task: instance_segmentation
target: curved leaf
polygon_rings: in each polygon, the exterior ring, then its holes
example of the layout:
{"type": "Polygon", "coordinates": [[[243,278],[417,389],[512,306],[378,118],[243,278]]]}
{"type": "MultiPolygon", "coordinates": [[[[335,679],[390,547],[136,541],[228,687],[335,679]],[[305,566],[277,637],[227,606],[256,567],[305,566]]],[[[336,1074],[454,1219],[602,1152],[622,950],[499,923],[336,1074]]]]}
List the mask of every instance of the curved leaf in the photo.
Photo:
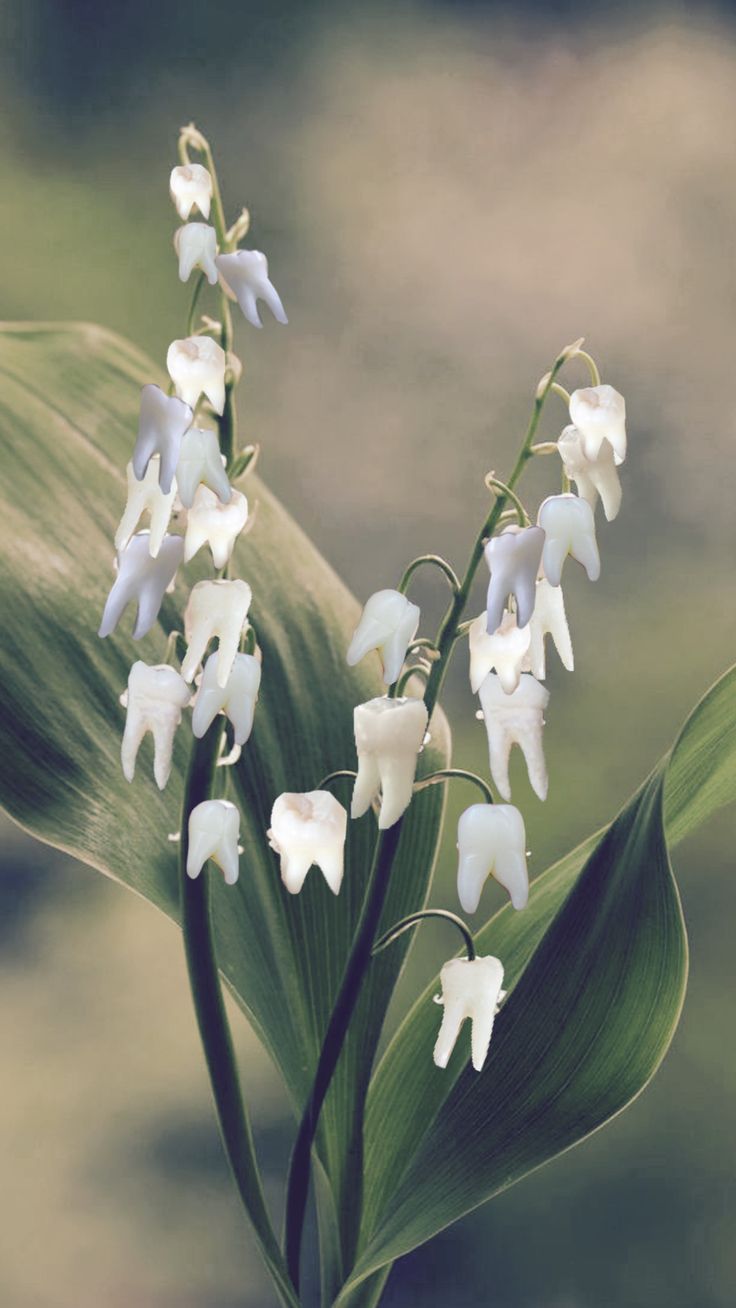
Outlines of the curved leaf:
{"type": "MultiPolygon", "coordinates": [[[[124,470],[134,444],[140,385],[156,379],[156,368],[132,346],[95,326],[7,326],[0,333],[0,426],[3,448],[0,598],[6,617],[1,672],[5,701],[0,740],[0,803],[32,834],[73,854],[141,894],[176,922],[180,910],[175,847],[166,839],[177,827],[191,734],[184,723],[177,733],[172,780],[163,796],[151,777],[150,742],[144,743],[132,787],[122,777],[119,752],[123,713],[118,702],[132,660],[161,661],[168,631],[180,625],[189,585],[210,571],[196,560],[164,603],[160,622],[143,642],[131,642],[129,617],[113,637],[100,641],[95,633],[111,579],[112,536],[125,500],[124,470]]],[[[314,870],[299,897],[286,895],[265,836],[273,801],[280,791],[313,789],[327,772],[353,764],[352,707],[382,690],[376,667],[348,670],[343,656],[359,610],[343,584],[261,482],[249,477],[245,490],[258,507],[257,528],[238,546],[237,570],[254,588],[253,615],[264,657],[262,692],[253,735],[231,779],[241,811],[242,875],[234,890],[215,883],[213,900],[218,953],[225,979],[282,1073],[297,1110],[306,1098],[324,1029],[355,927],[375,835],[373,815],[351,824],[345,881],[337,899],[314,870]]],[[[398,949],[384,955],[366,987],[322,1119],[320,1150],[338,1213],[350,1150],[385,1009],[406,951],[398,949]]],[[[418,796],[405,823],[385,920],[392,921],[424,902],[435,855],[443,800],[432,788],[418,796]]],[[[419,767],[424,773],[446,763],[449,735],[439,714],[419,767]]]]}

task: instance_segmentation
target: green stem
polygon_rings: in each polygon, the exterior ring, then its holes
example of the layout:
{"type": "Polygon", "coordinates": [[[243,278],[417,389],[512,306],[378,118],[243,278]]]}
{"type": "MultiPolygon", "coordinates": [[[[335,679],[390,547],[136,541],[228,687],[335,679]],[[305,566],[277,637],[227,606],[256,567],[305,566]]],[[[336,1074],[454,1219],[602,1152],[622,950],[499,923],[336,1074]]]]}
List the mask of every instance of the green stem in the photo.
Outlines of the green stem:
{"type": "Polygon", "coordinates": [[[425,554],[412,561],[407,567],[398,585],[399,592],[405,594],[411,579],[416,571],[421,567],[425,565],[435,566],[444,574],[453,592],[456,592],[460,584],[457,575],[449,563],[439,555],[431,554],[425,554]]]}
{"type": "Polygon", "coordinates": [[[468,770],[452,768],[439,770],[416,783],[413,790],[420,791],[432,785],[455,778],[466,780],[476,785],[483,795],[486,802],[490,804],[494,804],[494,798],[489,784],[476,774],[468,770]]]}
{"type": "Polygon", "coordinates": [[[440,919],[449,922],[459,930],[463,937],[467,955],[469,961],[474,961],[476,954],[472,933],[464,921],[457,915],[447,910],[437,909],[424,909],[410,915],[398,922],[375,943],[372,952],[374,956],[383,950],[407,930],[417,925],[428,918],[440,919]]]}
{"type": "Polygon", "coordinates": [[[299,1300],[290,1281],[265,1202],[246,1108],[242,1096],[230,1029],[225,1009],[217,965],[209,902],[208,871],[205,867],[197,878],[191,880],[186,873],[189,816],[196,805],[211,797],[216,763],[222,737],[222,724],[216,721],[201,741],[196,741],[192,750],[185,789],[181,821],[180,862],[181,918],[191,991],[224,1147],[240,1197],[254,1228],[258,1244],[283,1304],[290,1308],[298,1308],[299,1300]]]}

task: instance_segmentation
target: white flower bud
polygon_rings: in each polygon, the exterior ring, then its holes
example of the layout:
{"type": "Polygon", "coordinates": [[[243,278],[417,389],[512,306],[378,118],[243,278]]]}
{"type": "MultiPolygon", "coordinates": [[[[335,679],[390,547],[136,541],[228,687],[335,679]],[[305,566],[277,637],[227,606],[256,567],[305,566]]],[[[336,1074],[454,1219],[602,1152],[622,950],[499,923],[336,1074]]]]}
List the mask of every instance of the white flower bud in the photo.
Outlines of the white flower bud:
{"type": "Polygon", "coordinates": [[[409,645],[416,635],[420,616],[420,609],[399,592],[390,588],[373,594],[367,601],[349,647],[346,658],[348,666],[356,666],[370,651],[378,650],[383,664],[385,685],[392,685],[400,675],[409,645]]]}
{"type": "Polygon", "coordinates": [[[537,581],[535,607],[529,627],[530,643],[528,654],[525,659],[522,671],[529,671],[539,680],[544,680],[546,675],[545,636],[551,635],[563,666],[569,671],[574,671],[574,659],[561,586],[553,586],[544,576],[537,581]]]}
{"type": "Polygon", "coordinates": [[[594,581],[600,577],[600,558],[597,545],[593,511],[588,501],[569,493],[549,497],[543,501],[538,514],[538,524],[544,529],[545,537],[542,564],[545,576],[552,586],[560,585],[564,562],[568,553],[585,568],[589,580],[594,581]]]}
{"type": "Polygon", "coordinates": [[[137,660],[131,668],[128,680],[126,722],[121,748],[121,758],[123,773],[128,782],[133,782],[137,755],[145,734],[150,731],[154,741],[154,776],[160,791],[165,788],[171,773],[174,734],[181,720],[182,710],[191,700],[191,691],[177,671],[166,664],[151,666],[137,660]]]}
{"type": "Polygon", "coordinates": [[[196,492],[193,504],[188,513],[185,540],[185,562],[190,561],[204,544],[209,545],[215,568],[222,569],[231,557],[236,539],[245,527],[248,516],[248,504],[246,496],[233,489],[227,504],[222,504],[216,495],[206,486],[200,485],[196,492]]]}
{"type": "Polygon", "coordinates": [[[217,414],[221,415],[224,411],[226,356],[220,345],[209,336],[191,336],[184,339],[176,340],[170,345],[167,354],[167,369],[180,398],[194,410],[201,395],[204,394],[217,414]]]}
{"type": "Polygon", "coordinates": [[[232,580],[207,580],[197,583],[192,589],[184,616],[185,637],[189,645],[180,670],[185,681],[190,682],[204,657],[209,641],[214,638],[220,639],[216,678],[219,687],[225,689],[238,649],[238,644],[247,624],[247,616],[252,597],[251,588],[244,580],[232,580]]]}
{"type": "Polygon", "coordinates": [[[477,911],[485,881],[491,875],[507,890],[514,908],[523,910],[528,900],[528,880],[525,827],[522,815],[516,807],[506,804],[480,804],[471,806],[462,813],[458,823],[457,851],[459,856],[457,882],[458,895],[463,912],[472,914],[477,911]]]}
{"type": "Polygon", "coordinates": [[[354,725],[358,767],[352,798],[351,817],[357,818],[363,815],[381,793],[381,806],[378,824],[379,830],[388,829],[397,822],[411,802],[418,755],[423,744],[428,722],[428,712],[421,699],[378,697],[356,707],[354,711],[354,725]]]}
{"type": "Polygon", "coordinates": [[[254,250],[240,250],[234,253],[220,254],[214,261],[227,287],[232,290],[247,321],[256,328],[263,326],[258,312],[257,303],[259,299],[265,301],[277,322],[286,325],[288,320],[278,293],[268,277],[268,264],[265,254],[254,250]]]}
{"type": "Polygon", "coordinates": [[[508,801],[511,797],[509,777],[509,757],[513,743],[519,744],[524,755],[532,788],[542,801],[547,797],[548,779],[542,744],[543,715],[549,700],[549,692],[530,674],[523,674],[518,687],[510,696],[505,693],[497,676],[491,672],[481,686],[479,693],[488,739],[490,768],[493,781],[501,796],[508,801]]]}
{"type": "Polygon", "coordinates": [[[567,426],[556,443],[568,478],[575,482],[579,495],[595,509],[599,494],[607,521],[614,520],[620,509],[622,497],[621,486],[612,447],[607,440],[602,440],[596,459],[590,459],[586,456],[581,435],[575,427],[567,426]]]}
{"type": "Polygon", "coordinates": [[[206,224],[190,223],[176,230],[174,244],[179,261],[179,277],[182,282],[187,282],[193,270],[198,267],[205,275],[210,285],[216,285],[218,280],[218,272],[214,262],[217,251],[216,234],[214,228],[206,224]]]}
{"type": "Polygon", "coordinates": [[[187,876],[196,880],[208,859],[212,859],[222,870],[226,884],[232,885],[237,882],[239,871],[238,841],[239,837],[239,811],[231,802],[222,800],[206,800],[197,805],[190,814],[188,831],[187,876]]]}
{"type": "Polygon", "coordinates": [[[176,494],[176,484],[172,481],[171,490],[167,495],[161,490],[159,482],[159,470],[160,456],[156,455],[149,462],[143,480],[137,479],[132,462],[127,465],[127,499],[125,508],[114,538],[115,548],[119,551],[123,550],[130,540],[144,511],[150,514],[149,550],[152,557],[157,557],[168,527],[176,494]]]}
{"type": "Polygon", "coordinates": [[[337,896],[342,882],[344,867],[344,851],[347,829],[347,812],[331,793],[323,789],[305,793],[284,793],[277,798],[273,806],[268,836],[271,846],[280,857],[282,881],[290,894],[297,894],[301,890],[310,867],[315,864],[320,868],[330,889],[337,896]]]}
{"type": "Polygon", "coordinates": [[[455,958],[446,963],[440,971],[441,996],[436,996],[434,1001],[444,1006],[443,1018],[433,1055],[435,1064],[441,1068],[445,1068],[454,1049],[462,1026],[467,1018],[472,1022],[471,1042],[472,1064],[476,1071],[482,1071],[488,1052],[496,1013],[505,993],[502,989],[504,970],[499,960],[491,956],[470,959],[455,958]]]}
{"type": "Polygon", "coordinates": [[[625,398],[608,384],[576,390],[571,396],[569,409],[571,422],[581,434],[585,454],[588,459],[595,460],[598,456],[602,441],[607,440],[612,447],[616,464],[621,464],[625,461],[627,447],[625,398]]]}
{"type": "Polygon", "coordinates": [[[176,478],[179,497],[183,506],[188,509],[192,507],[197,487],[201,484],[205,485],[216,494],[222,503],[228,504],[232,492],[223,463],[216,433],[210,429],[192,427],[183,438],[176,470],[176,478]]]}
{"type": "Polygon", "coordinates": [[[193,733],[196,738],[203,737],[219,712],[224,712],[233,727],[235,745],[241,747],[246,744],[251,734],[261,678],[261,663],[258,656],[237,652],[224,688],[218,682],[218,670],[219,652],[214,652],[206,661],[193,709],[192,724],[193,733]]]}
{"type": "Polygon", "coordinates": [[[182,222],[186,222],[193,208],[197,207],[205,219],[209,218],[213,189],[211,174],[202,164],[187,164],[175,167],[170,174],[170,194],[182,222]]]}
{"type": "Polygon", "coordinates": [[[470,678],[471,690],[476,694],[488,674],[495,669],[505,693],[511,694],[518,686],[525,659],[529,651],[531,635],[529,625],[519,629],[515,615],[505,612],[501,624],[491,636],[487,631],[487,615],[484,611],[469,627],[470,678]]]}

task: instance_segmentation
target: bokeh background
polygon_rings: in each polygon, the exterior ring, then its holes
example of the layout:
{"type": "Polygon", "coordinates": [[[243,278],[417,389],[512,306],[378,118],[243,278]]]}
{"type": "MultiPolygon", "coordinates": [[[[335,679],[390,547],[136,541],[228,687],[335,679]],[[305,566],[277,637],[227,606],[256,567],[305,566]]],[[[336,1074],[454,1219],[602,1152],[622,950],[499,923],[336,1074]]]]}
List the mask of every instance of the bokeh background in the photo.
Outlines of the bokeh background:
{"type": "MultiPolygon", "coordinates": [[[[176,279],[167,183],[179,125],[193,118],[215,141],[228,209],[252,208],[252,243],[266,251],[291,324],[242,334],[241,420],[247,437],[263,443],[263,473],[360,597],[395,581],[408,557],[431,548],[462,564],[486,499],[482,474],[509,468],[538,378],[562,345],[584,333],[608,380],[627,395],[631,444],[620,520],[601,529],[604,575],[595,588],[570,572],[566,590],[578,665],[574,679],[553,665],[547,743],[552,782],[548,804],[537,804],[517,770],[536,871],[612,814],[668,745],[688,708],[734,658],[734,353],[736,329],[736,30],[730,6],[651,4],[317,3],[238,0],[4,0],[0,5],[0,204],[2,316],[11,319],[91,319],[130,335],[162,363],[169,340],[181,335],[188,296],[176,279]]],[[[273,1303],[242,1222],[216,1139],[177,934],[145,904],[6,825],[0,880],[0,1018],[5,1054],[0,1096],[0,1302],[10,1308],[264,1308],[273,1303]]],[[[733,813],[725,813],[675,855],[692,941],[692,980],[683,1021],[662,1072],[636,1105],[598,1136],[513,1189],[394,1269],[387,1308],[665,1308],[724,1308],[734,1302],[734,1268],[733,813]]],[[[242,1064],[273,1197],[293,1128],[266,1056],[237,1017],[242,1064]]],[[[448,690],[459,762],[484,769],[484,739],[461,667],[448,690]]],[[[426,927],[397,1007],[430,975],[443,941],[426,927]]],[[[452,903],[452,838],[448,840],[434,896],[452,903]]],[[[431,576],[416,584],[428,620],[443,598],[431,576]]],[[[533,504],[555,477],[550,460],[528,491],[533,504]]],[[[565,419],[561,406],[548,414],[545,437],[557,437],[565,419]]]]}

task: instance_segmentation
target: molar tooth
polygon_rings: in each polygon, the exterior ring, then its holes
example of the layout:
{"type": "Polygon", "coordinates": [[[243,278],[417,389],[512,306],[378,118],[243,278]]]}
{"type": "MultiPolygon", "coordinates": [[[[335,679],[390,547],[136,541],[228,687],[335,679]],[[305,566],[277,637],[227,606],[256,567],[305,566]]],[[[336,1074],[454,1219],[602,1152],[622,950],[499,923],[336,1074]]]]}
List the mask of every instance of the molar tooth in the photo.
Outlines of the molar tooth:
{"type": "Polygon", "coordinates": [[[457,883],[459,900],[464,913],[476,913],[486,879],[491,875],[507,890],[514,908],[523,910],[528,900],[528,877],[526,857],[526,838],[523,818],[516,806],[505,804],[474,804],[464,811],[459,819],[457,846],[459,857],[457,883]]]}
{"type": "Polygon", "coordinates": [[[597,458],[603,440],[607,440],[613,448],[615,463],[620,464],[625,461],[627,444],[626,429],[626,411],[624,397],[608,384],[579,389],[571,394],[569,409],[571,422],[581,434],[586,458],[593,460],[597,458]]]}
{"type": "Polygon", "coordinates": [[[568,477],[576,483],[578,492],[594,509],[599,495],[602,503],[605,516],[608,521],[614,520],[620,510],[622,495],[621,486],[612,447],[607,439],[602,440],[597,456],[593,460],[586,455],[581,435],[575,427],[567,426],[556,443],[568,477]]]}
{"type": "Polygon", "coordinates": [[[330,889],[337,896],[343,879],[344,863],[344,851],[347,829],[347,812],[330,792],[321,790],[303,793],[283,793],[274,802],[268,836],[271,846],[280,857],[282,881],[290,894],[297,894],[301,889],[310,867],[315,864],[320,868],[330,889]]]}
{"type": "Polygon", "coordinates": [[[132,461],[127,466],[127,502],[113,542],[117,551],[123,550],[130,540],[143,513],[149,511],[150,517],[149,551],[152,557],[157,557],[168,526],[176,493],[176,486],[173,481],[168,495],[162,491],[159,482],[159,455],[153,455],[142,480],[138,479],[132,461]]]}
{"type": "Polygon", "coordinates": [[[373,594],[366,603],[346,655],[347,665],[353,667],[371,651],[379,650],[384,670],[383,678],[386,685],[392,685],[400,675],[409,645],[416,634],[420,616],[420,609],[397,590],[387,589],[373,594]]]}
{"type": "Polygon", "coordinates": [[[187,221],[193,207],[198,208],[205,219],[209,217],[213,190],[212,178],[209,172],[202,164],[187,164],[175,167],[170,174],[170,194],[182,223],[187,221]]]}
{"type": "Polygon", "coordinates": [[[196,879],[208,859],[212,859],[222,870],[226,884],[232,885],[237,882],[239,870],[238,840],[239,836],[239,811],[232,803],[222,800],[206,800],[197,805],[190,814],[188,832],[188,845],[186,871],[189,878],[196,879]]]}
{"type": "Polygon", "coordinates": [[[184,543],[182,537],[165,535],[158,556],[151,557],[148,531],[142,531],[133,536],[118,555],[118,572],[106,602],[98,635],[103,638],[109,636],[115,629],[129,602],[136,601],[138,609],[136,623],[132,634],[135,641],[145,636],[155,623],[165,594],[173,582],[178,567],[182,560],[184,543]]]}
{"type": "Polygon", "coordinates": [[[257,303],[259,299],[265,302],[278,322],[286,326],[288,321],[282,302],[268,275],[268,262],[263,252],[252,250],[240,250],[236,252],[218,255],[215,262],[224,282],[232,290],[247,321],[256,328],[263,326],[258,312],[257,303]]]}
{"type": "Polygon", "coordinates": [[[160,456],[159,474],[161,490],[166,496],[170,493],[183,437],[193,420],[193,411],[189,404],[177,396],[167,396],[156,384],[146,384],[141,391],[140,412],[138,434],[132,458],[132,465],[136,478],[140,481],[144,479],[150,461],[156,453],[160,456]]]}
{"type": "Polygon", "coordinates": [[[468,1017],[472,1021],[471,1045],[472,1065],[476,1071],[481,1071],[486,1059],[498,1006],[505,994],[502,989],[504,970],[499,960],[491,956],[469,959],[455,958],[443,965],[440,973],[441,995],[436,997],[436,1001],[444,1006],[444,1014],[434,1050],[434,1063],[441,1068],[445,1068],[453,1051],[463,1024],[468,1017]]]}
{"type": "Polygon", "coordinates": [[[219,647],[216,680],[221,689],[225,689],[238,649],[239,640],[247,624],[247,616],[252,598],[251,588],[244,580],[207,580],[197,583],[192,589],[184,616],[185,637],[189,645],[180,670],[185,681],[190,682],[205,654],[209,640],[219,637],[219,647]]]}
{"type": "Polygon", "coordinates": [[[378,826],[381,830],[390,828],[402,815],[411,801],[418,754],[424,741],[428,720],[427,708],[421,699],[379,697],[356,707],[354,711],[354,723],[358,765],[351,806],[351,818],[361,817],[381,792],[382,797],[378,826]]]}
{"type": "Polygon", "coordinates": [[[222,569],[230,559],[236,539],[245,526],[248,518],[248,504],[246,496],[233,489],[227,504],[222,504],[215,493],[201,484],[196,491],[193,504],[188,513],[185,540],[185,563],[192,559],[204,543],[209,545],[215,568],[222,569]]]}
{"type": "Polygon", "coordinates": [[[194,410],[203,392],[217,414],[223,415],[225,400],[225,383],[226,355],[221,346],[209,336],[191,336],[171,342],[167,354],[167,369],[180,398],[194,410]]]}
{"type": "Polygon", "coordinates": [[[506,695],[497,676],[491,672],[482,684],[479,693],[488,739],[491,775],[498,791],[507,802],[511,797],[509,778],[509,756],[513,744],[518,742],[524,755],[532,788],[542,801],[547,797],[548,779],[542,744],[543,714],[549,701],[549,692],[529,673],[522,674],[518,688],[510,695],[506,695]]]}
{"type": "Polygon", "coordinates": [[[224,711],[234,729],[234,740],[236,745],[241,747],[246,744],[251,734],[261,678],[261,663],[257,656],[237,652],[225,686],[221,687],[217,681],[219,653],[215,651],[206,661],[193,709],[192,726],[194,737],[202,738],[220,711],[224,711]]]}
{"type": "Polygon", "coordinates": [[[529,650],[531,637],[530,626],[518,628],[516,616],[506,611],[497,630],[490,636],[487,631],[487,616],[485,612],[477,617],[469,628],[470,674],[471,691],[476,694],[489,672],[495,669],[505,693],[511,694],[518,685],[525,658],[529,650]]]}
{"type": "Polygon", "coordinates": [[[487,632],[491,635],[500,627],[509,594],[513,594],[516,600],[518,625],[523,628],[530,622],[535,598],[535,582],[544,545],[544,533],[539,526],[526,528],[510,527],[486,543],[484,554],[490,573],[490,578],[487,597],[487,632]]]}
{"type": "Polygon", "coordinates": [[[181,720],[182,710],[189,702],[191,697],[190,689],[176,670],[166,664],[151,666],[137,660],[131,668],[128,680],[126,722],[121,747],[121,760],[123,773],[128,783],[133,781],[138,750],[145,734],[150,731],[154,741],[154,776],[160,791],[165,788],[171,773],[173,744],[176,729],[181,720]]]}
{"type": "Polygon", "coordinates": [[[574,671],[574,659],[570,635],[566,617],[563,594],[561,586],[554,586],[544,577],[540,577],[537,582],[537,595],[534,611],[530,625],[530,646],[522,670],[526,672],[530,671],[538,680],[544,680],[546,675],[545,638],[547,634],[551,635],[563,666],[569,671],[574,671]]]}
{"type": "Polygon", "coordinates": [[[179,279],[186,283],[195,267],[199,267],[206,277],[210,285],[216,285],[218,280],[218,272],[214,262],[217,251],[216,234],[214,228],[206,224],[198,223],[189,223],[178,229],[174,238],[175,249],[179,259],[179,279]]]}
{"type": "Polygon", "coordinates": [[[183,437],[176,470],[178,492],[182,505],[188,509],[192,507],[198,486],[202,484],[214,492],[223,504],[228,504],[233,492],[224,467],[216,433],[210,429],[192,427],[183,437]]]}
{"type": "Polygon", "coordinates": [[[586,500],[569,492],[545,498],[539,510],[538,523],[545,531],[545,538],[542,562],[545,577],[554,587],[560,584],[564,562],[568,553],[585,568],[589,580],[594,581],[600,577],[600,558],[596,540],[593,510],[586,500]]]}

